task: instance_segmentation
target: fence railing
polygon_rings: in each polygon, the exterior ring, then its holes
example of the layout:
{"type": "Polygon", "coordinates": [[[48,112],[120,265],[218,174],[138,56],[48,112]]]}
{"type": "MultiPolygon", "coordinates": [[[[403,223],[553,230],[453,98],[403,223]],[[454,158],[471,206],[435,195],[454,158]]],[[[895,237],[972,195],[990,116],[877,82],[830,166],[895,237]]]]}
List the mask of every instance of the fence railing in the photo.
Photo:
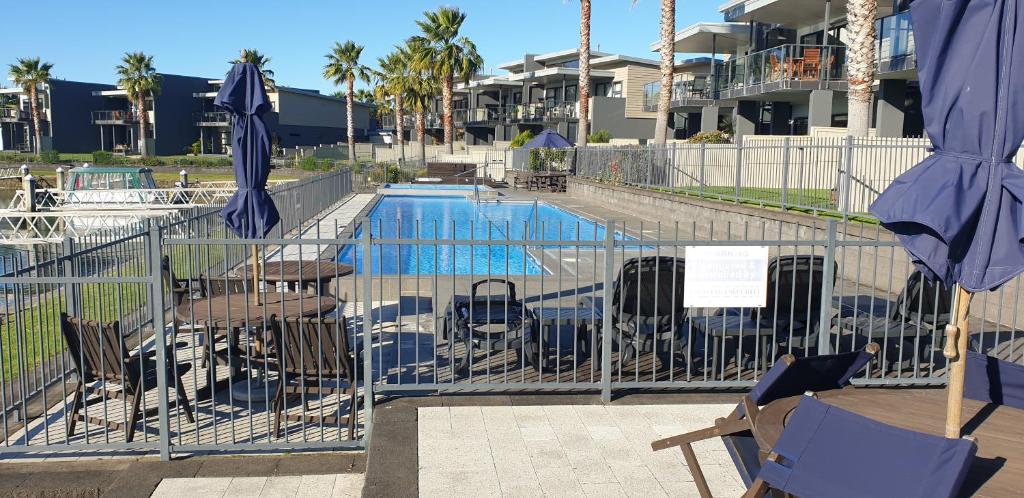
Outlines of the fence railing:
{"type": "Polygon", "coordinates": [[[576,173],[578,177],[660,191],[714,199],[815,212],[830,212],[845,215],[867,215],[870,204],[896,177],[930,155],[929,142],[921,139],[871,139],[808,137],[766,138],[757,140],[747,139],[735,144],[671,144],[667,146],[587,147],[576,150],[576,173]]]}
{"type": "Polygon", "coordinates": [[[135,112],[127,110],[105,110],[101,111],[92,111],[91,115],[93,124],[107,124],[111,123],[116,124],[133,123],[137,123],[139,119],[135,112]]]}

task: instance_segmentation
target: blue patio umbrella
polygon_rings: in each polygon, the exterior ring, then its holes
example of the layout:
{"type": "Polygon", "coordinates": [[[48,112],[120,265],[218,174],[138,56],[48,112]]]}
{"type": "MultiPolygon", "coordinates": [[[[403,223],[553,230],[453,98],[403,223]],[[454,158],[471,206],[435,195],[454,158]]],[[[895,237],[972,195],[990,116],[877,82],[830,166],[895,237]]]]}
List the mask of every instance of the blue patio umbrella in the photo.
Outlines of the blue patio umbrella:
{"type": "Polygon", "coordinates": [[[546,129],[538,135],[526,143],[523,147],[523,149],[528,150],[535,148],[562,148],[571,147],[574,145],[554,130],[550,129],[546,129]]]}
{"type": "Polygon", "coordinates": [[[947,417],[947,437],[959,437],[965,354],[967,347],[967,316],[971,293],[994,289],[1024,271],[1024,172],[1011,162],[1024,139],[1024,95],[1019,90],[1024,82],[1024,37],[1024,26],[1019,17],[1024,0],[916,0],[911,8],[925,127],[934,147],[934,154],[896,179],[870,207],[884,226],[896,234],[921,272],[948,285],[958,285],[955,324],[947,327],[946,356],[952,360],[949,377],[950,402],[947,417]]]}
{"type": "MultiPolygon", "coordinates": [[[[229,200],[220,214],[229,228],[242,238],[253,239],[264,238],[280,220],[279,213],[266,189],[270,168],[271,145],[268,131],[262,116],[271,110],[271,103],[266,93],[263,77],[258,68],[250,63],[240,63],[232,67],[214,101],[214,105],[228,112],[232,118],[232,156],[238,190],[229,200]]],[[[257,246],[253,245],[254,296],[258,304],[258,257],[257,246]]]]}

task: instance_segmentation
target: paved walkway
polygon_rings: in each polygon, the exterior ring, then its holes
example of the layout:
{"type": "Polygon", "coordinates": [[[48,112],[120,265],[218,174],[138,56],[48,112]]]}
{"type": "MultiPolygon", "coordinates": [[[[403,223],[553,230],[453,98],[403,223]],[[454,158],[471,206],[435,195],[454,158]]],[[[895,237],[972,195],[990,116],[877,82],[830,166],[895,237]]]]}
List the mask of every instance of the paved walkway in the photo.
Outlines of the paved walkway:
{"type": "MultiPolygon", "coordinates": [[[[418,409],[419,497],[449,496],[506,497],[520,496],[659,497],[699,496],[680,451],[653,452],[649,445],[652,440],[712,425],[714,419],[728,415],[735,404],[690,404],[686,405],[577,405],[431,407],[418,409]]],[[[737,496],[746,491],[723,444],[717,438],[693,444],[713,495],[718,496],[737,496]]]]}
{"type": "MultiPolygon", "coordinates": [[[[332,238],[349,226],[355,218],[374,198],[375,194],[355,194],[332,211],[323,216],[317,225],[309,227],[297,238],[303,239],[332,238]]],[[[290,245],[285,248],[283,259],[288,260],[313,259],[317,258],[316,246],[306,245],[290,245]]],[[[272,260],[278,256],[274,255],[268,256],[268,260],[272,260]]]]}
{"type": "Polygon", "coordinates": [[[217,477],[195,478],[171,478],[162,480],[151,496],[155,498],[173,498],[190,497],[201,498],[238,497],[242,498],[271,497],[316,497],[355,498],[361,496],[364,478],[364,474],[324,474],[314,475],[260,477],[217,477]]]}

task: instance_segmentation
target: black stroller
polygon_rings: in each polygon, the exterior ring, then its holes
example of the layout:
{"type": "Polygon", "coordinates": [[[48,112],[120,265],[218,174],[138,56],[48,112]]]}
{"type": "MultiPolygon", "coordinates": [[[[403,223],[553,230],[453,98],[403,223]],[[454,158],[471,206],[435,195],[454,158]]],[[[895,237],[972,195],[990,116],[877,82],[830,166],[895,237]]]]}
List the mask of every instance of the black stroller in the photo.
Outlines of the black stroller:
{"type": "Polygon", "coordinates": [[[453,375],[464,374],[471,365],[476,354],[482,353],[486,354],[508,350],[514,351],[516,355],[516,364],[523,364],[521,356],[526,329],[533,326],[534,319],[530,310],[526,309],[522,301],[517,299],[515,284],[505,279],[490,278],[478,281],[471,286],[471,296],[455,295],[445,310],[444,314],[439,320],[443,339],[449,340],[449,352],[453,375]],[[483,285],[501,284],[506,291],[502,294],[480,294],[479,290],[483,285]],[[457,345],[462,345],[462,351],[457,351],[457,345]]]}

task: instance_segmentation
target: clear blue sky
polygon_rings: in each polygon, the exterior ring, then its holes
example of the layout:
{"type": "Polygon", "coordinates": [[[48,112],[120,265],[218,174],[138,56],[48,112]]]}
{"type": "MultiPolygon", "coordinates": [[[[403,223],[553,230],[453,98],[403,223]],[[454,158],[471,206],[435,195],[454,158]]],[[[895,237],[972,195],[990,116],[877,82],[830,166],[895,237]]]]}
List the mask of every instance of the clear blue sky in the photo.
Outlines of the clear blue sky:
{"type": "MultiPolygon", "coordinates": [[[[276,81],[281,85],[332,91],[332,86],[321,77],[324,55],[335,41],[353,40],[365,46],[364,62],[375,67],[377,58],[419,30],[415,24],[424,11],[443,5],[455,5],[468,13],[463,33],[475,41],[489,71],[497,72],[496,65],[521,57],[524,52],[539,53],[573,48],[579,44],[579,5],[577,0],[244,0],[146,0],[131,2],[104,0],[55,0],[32,2],[5,0],[2,50],[0,54],[3,86],[9,86],[6,67],[18,57],[39,56],[55,65],[53,75],[63,79],[96,82],[113,82],[115,66],[123,52],[141,50],[154,56],[157,69],[161,72],[208,77],[221,77],[240,48],[256,48],[271,57],[276,81]]],[[[592,49],[655,58],[648,45],[658,38],[659,0],[639,0],[634,8],[629,0],[593,0],[592,49]]],[[[677,29],[699,21],[720,21],[717,6],[725,0],[677,0],[677,29]]]]}

